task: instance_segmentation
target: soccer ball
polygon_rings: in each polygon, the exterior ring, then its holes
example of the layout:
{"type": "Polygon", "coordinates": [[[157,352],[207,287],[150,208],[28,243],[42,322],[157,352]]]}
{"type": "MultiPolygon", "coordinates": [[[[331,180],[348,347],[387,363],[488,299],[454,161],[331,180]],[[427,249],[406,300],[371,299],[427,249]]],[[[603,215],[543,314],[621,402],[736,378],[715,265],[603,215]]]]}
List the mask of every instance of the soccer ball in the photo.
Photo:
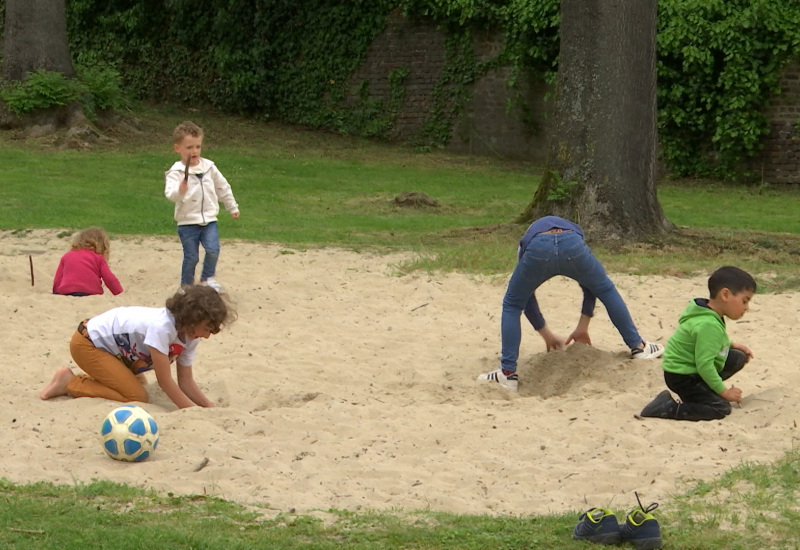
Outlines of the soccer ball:
{"type": "Polygon", "coordinates": [[[157,447],[159,438],[157,424],[151,415],[143,408],[133,405],[123,405],[110,412],[103,422],[100,431],[104,450],[113,459],[124,461],[142,461],[148,458],[157,447]]]}

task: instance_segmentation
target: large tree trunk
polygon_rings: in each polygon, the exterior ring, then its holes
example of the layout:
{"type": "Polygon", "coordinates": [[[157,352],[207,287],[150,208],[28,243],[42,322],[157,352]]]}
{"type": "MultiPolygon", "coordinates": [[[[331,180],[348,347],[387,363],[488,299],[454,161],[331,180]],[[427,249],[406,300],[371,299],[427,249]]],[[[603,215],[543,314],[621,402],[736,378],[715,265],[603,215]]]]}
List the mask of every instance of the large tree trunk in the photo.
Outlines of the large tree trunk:
{"type": "MultiPolygon", "coordinates": [[[[41,70],[61,73],[67,77],[75,77],[76,73],[71,58],[67,35],[66,12],[65,0],[5,0],[4,35],[2,65],[2,76],[6,81],[24,81],[29,73],[41,70]]],[[[63,143],[68,147],[85,148],[103,136],[86,117],[81,103],[77,101],[65,106],[54,106],[17,116],[10,112],[0,100],[0,128],[21,128],[30,137],[52,134],[61,128],[69,128],[63,143]]]]}
{"type": "Polygon", "coordinates": [[[32,72],[41,69],[61,73],[72,78],[75,74],[70,54],[67,38],[66,11],[65,0],[6,0],[5,13],[2,75],[4,79],[12,81],[24,80],[28,72],[32,72]]]}
{"type": "Polygon", "coordinates": [[[525,222],[547,214],[556,214],[580,223],[592,238],[632,238],[663,232],[670,227],[657,200],[655,175],[657,134],[656,119],[656,28],[657,0],[561,0],[561,15],[559,69],[554,124],[550,139],[547,168],[533,200],[521,217],[525,222]]]}

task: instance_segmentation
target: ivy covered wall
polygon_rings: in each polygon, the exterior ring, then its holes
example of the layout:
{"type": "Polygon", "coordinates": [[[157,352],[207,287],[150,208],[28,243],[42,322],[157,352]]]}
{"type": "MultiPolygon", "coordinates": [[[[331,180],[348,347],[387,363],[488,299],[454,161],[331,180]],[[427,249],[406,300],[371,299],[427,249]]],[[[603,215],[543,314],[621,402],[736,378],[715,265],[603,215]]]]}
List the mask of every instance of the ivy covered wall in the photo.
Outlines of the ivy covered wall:
{"type": "MultiPolygon", "coordinates": [[[[73,57],[82,66],[110,65],[122,73],[127,89],[137,97],[178,102],[198,107],[208,105],[229,112],[380,138],[405,137],[420,147],[448,145],[472,151],[497,151],[512,133],[523,137],[507,150],[523,155],[537,149],[547,120],[541,102],[543,84],[556,81],[560,0],[211,0],[71,0],[67,2],[69,35],[73,57]],[[428,39],[408,61],[399,61],[378,77],[375,72],[381,56],[380,41],[391,44],[397,55],[412,42],[402,41],[422,28],[428,39]],[[393,28],[400,34],[388,40],[393,28]]],[[[766,108],[780,86],[781,71],[788,61],[800,59],[800,3],[796,0],[659,0],[658,29],[658,117],[663,161],[673,174],[738,178],[754,159],[765,159],[762,149],[773,129],[766,108]]]]}
{"type": "Polygon", "coordinates": [[[497,61],[503,52],[503,35],[498,31],[487,30],[470,33],[466,42],[454,40],[446,31],[423,19],[410,19],[395,11],[389,17],[384,31],[373,40],[363,62],[348,81],[348,104],[360,111],[369,109],[369,105],[395,105],[384,112],[375,107],[370,111],[378,117],[387,116],[384,138],[424,146],[440,144],[452,151],[542,161],[546,157],[547,109],[552,106],[545,99],[548,88],[543,79],[531,73],[520,79],[515,89],[509,88],[512,68],[497,61]]]}

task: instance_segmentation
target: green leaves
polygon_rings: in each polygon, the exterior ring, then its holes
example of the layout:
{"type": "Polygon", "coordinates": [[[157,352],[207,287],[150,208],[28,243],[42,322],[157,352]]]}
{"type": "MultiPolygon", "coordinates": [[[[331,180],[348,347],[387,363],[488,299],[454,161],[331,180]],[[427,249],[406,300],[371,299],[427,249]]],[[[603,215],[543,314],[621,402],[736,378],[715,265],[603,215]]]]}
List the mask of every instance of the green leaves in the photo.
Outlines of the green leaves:
{"type": "Polygon", "coordinates": [[[662,0],[660,5],[658,39],[658,79],[659,127],[663,154],[668,165],[676,176],[696,175],[729,178],[734,176],[742,162],[758,154],[763,138],[770,130],[763,112],[771,94],[776,92],[781,70],[787,61],[800,55],[800,8],[791,0],[662,0]]]}
{"type": "Polygon", "coordinates": [[[83,66],[77,66],[78,79],[67,78],[62,73],[40,70],[29,74],[25,80],[20,82],[4,83],[0,88],[0,96],[13,114],[22,115],[37,110],[68,105],[80,100],[88,117],[92,118],[97,109],[115,108],[124,105],[125,98],[120,86],[120,77],[118,72],[109,68],[90,68],[83,66]]]}
{"type": "MultiPolygon", "coordinates": [[[[530,75],[555,83],[559,51],[560,0],[297,0],[170,0],[103,2],[99,0],[73,0],[68,3],[69,37],[74,54],[123,68],[124,85],[140,97],[198,105],[209,103],[226,112],[241,113],[342,132],[381,136],[390,131],[404,94],[404,78],[392,80],[389,100],[385,92],[372,97],[378,83],[350,81],[377,36],[384,30],[389,13],[397,7],[408,17],[434,23],[447,33],[448,59],[433,92],[434,107],[424,130],[424,147],[445,143],[450,137],[453,119],[469,99],[472,83],[489,69],[508,68],[506,85],[513,91],[530,75]],[[502,45],[488,61],[476,61],[470,36],[486,29],[502,33],[502,45]]],[[[795,0],[659,0],[658,39],[658,124],[664,160],[674,174],[730,177],[745,160],[757,154],[769,127],[762,113],[787,60],[800,58],[800,8],[795,0]]],[[[17,98],[19,108],[33,108],[34,98],[17,98]]],[[[44,85],[49,94],[63,85],[51,82],[44,85]]],[[[520,92],[513,102],[526,101],[520,92]]]]}

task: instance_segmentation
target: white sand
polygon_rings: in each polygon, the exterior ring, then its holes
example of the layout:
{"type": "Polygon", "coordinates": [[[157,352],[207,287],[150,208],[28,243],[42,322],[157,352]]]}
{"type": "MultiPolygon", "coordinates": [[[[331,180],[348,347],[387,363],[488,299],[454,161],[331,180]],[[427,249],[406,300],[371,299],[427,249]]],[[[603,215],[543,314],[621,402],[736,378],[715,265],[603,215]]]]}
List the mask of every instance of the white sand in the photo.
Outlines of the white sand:
{"type": "MultiPolygon", "coordinates": [[[[332,250],[287,252],[275,245],[224,242],[217,276],[238,304],[239,321],[199,346],[194,372],[201,386],[220,408],[176,410],[149,374],[150,410],[161,427],[160,447],[150,460],[139,464],[120,463],[105,456],[97,437],[101,421],[116,403],[98,399],[38,399],[38,391],[61,365],[73,366],[67,344],[78,321],[120,305],[161,306],[178,285],[181,256],[178,238],[115,239],[110,265],[126,289],[123,294],[76,298],[51,295],[52,276],[69,242],[54,231],[34,231],[23,237],[0,231],[0,281],[4,384],[0,406],[4,444],[0,457],[0,475],[14,482],[49,481],[68,484],[106,479],[178,494],[207,494],[280,511],[306,512],[319,509],[430,509],[462,513],[526,515],[598,506],[633,507],[637,490],[644,501],[663,501],[682,487],[681,480],[708,479],[743,461],[770,461],[794,445],[800,411],[798,392],[800,345],[793,337],[800,310],[798,294],[757,295],[743,321],[727,323],[732,338],[750,346],[757,357],[732,381],[746,392],[745,403],[724,421],[696,423],[633,418],[664,386],[658,361],[632,361],[600,303],[590,329],[594,346],[577,345],[546,355],[542,341],[525,322],[520,361],[520,390],[517,396],[474,380],[479,373],[496,368],[499,354],[499,317],[506,279],[482,280],[459,274],[394,276],[392,264],[404,258],[332,250]],[[31,287],[29,254],[34,260],[35,285],[31,287]],[[205,457],[210,462],[198,472],[193,471],[205,457]]],[[[665,343],[690,297],[706,295],[706,275],[684,279],[612,275],[644,337],[665,343]]],[[[564,336],[571,331],[579,315],[581,294],[575,282],[554,278],[537,293],[550,326],[564,336]]]]}

